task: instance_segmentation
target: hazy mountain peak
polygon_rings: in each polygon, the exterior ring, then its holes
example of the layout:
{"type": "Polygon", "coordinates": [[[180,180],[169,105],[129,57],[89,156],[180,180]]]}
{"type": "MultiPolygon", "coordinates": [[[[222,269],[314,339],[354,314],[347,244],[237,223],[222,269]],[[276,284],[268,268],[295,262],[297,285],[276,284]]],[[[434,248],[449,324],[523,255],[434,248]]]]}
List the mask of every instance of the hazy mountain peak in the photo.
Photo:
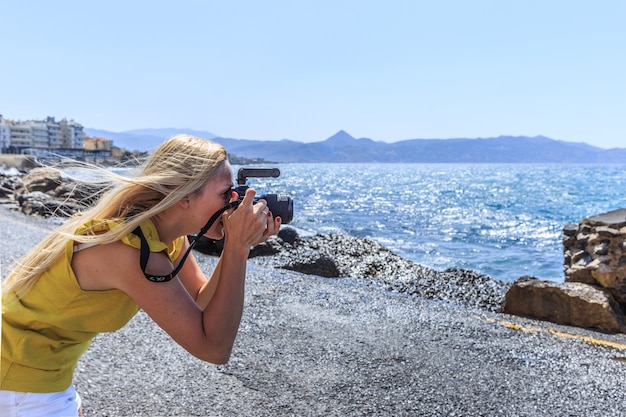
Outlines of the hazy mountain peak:
{"type": "Polygon", "coordinates": [[[341,130],[337,132],[337,133],[330,137],[326,140],[327,142],[340,143],[351,142],[355,140],[357,140],[349,134],[343,130],[341,130]]]}
{"type": "Polygon", "coordinates": [[[210,132],[204,131],[199,131],[191,129],[183,128],[147,128],[145,129],[137,129],[124,132],[132,135],[145,136],[149,136],[160,137],[164,139],[167,139],[178,134],[187,134],[204,138],[205,139],[212,139],[216,137],[216,135],[210,132]]]}

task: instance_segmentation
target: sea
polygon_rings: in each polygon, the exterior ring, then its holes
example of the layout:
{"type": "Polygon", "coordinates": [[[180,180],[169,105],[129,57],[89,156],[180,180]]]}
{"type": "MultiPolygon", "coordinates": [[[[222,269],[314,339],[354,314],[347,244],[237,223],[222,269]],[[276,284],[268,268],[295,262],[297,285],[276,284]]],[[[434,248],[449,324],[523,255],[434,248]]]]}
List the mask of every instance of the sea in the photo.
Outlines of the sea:
{"type": "Polygon", "coordinates": [[[572,223],[577,223],[587,217],[626,207],[626,165],[561,164],[276,164],[282,174],[277,178],[250,178],[247,184],[261,193],[288,194],[294,201],[294,219],[289,225],[304,235],[319,233],[345,234],[375,240],[403,258],[437,270],[453,268],[469,269],[506,282],[512,282],[522,275],[529,275],[544,280],[563,282],[563,226],[572,223]]]}

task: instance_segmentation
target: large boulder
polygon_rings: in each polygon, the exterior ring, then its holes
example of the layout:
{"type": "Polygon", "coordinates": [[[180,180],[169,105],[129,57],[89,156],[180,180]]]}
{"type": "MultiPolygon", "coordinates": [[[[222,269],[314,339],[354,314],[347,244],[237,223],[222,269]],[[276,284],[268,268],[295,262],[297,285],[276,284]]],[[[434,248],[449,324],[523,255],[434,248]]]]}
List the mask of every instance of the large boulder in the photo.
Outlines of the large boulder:
{"type": "Polygon", "coordinates": [[[93,204],[103,191],[107,189],[105,184],[92,184],[71,180],[63,176],[59,170],[48,167],[39,167],[31,170],[19,180],[19,185],[12,183],[12,197],[19,205],[19,210],[26,214],[47,217],[51,216],[64,217],[71,216],[93,204]]]}
{"type": "Polygon", "coordinates": [[[60,171],[52,168],[44,167],[31,169],[22,179],[22,186],[26,193],[39,192],[47,193],[54,192],[58,186],[64,182],[60,171]]]}
{"type": "Polygon", "coordinates": [[[609,332],[626,332],[626,319],[618,304],[606,289],[588,284],[571,282],[559,283],[540,280],[530,277],[521,277],[514,283],[506,294],[503,309],[504,313],[531,317],[552,322],[580,327],[593,328],[609,332]]]}

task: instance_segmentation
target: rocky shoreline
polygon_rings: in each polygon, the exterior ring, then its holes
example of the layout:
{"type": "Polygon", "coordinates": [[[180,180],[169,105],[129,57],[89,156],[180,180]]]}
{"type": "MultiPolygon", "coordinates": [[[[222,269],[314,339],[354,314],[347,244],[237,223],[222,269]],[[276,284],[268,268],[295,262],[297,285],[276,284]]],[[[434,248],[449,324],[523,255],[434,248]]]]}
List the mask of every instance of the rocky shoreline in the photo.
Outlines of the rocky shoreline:
{"type": "MultiPolygon", "coordinates": [[[[506,283],[474,271],[462,269],[434,270],[402,258],[372,240],[337,234],[319,234],[303,237],[293,228],[284,225],[279,234],[251,251],[250,257],[269,267],[329,278],[351,278],[368,280],[390,291],[433,300],[449,302],[468,307],[475,307],[494,312],[504,312],[563,324],[599,329],[604,331],[626,333],[626,298],[623,294],[625,264],[626,209],[584,220],[578,225],[567,225],[564,229],[564,238],[566,269],[566,283],[556,283],[523,276],[513,283],[506,283]]],[[[14,204],[15,209],[27,215],[67,217],[87,207],[106,187],[101,183],[80,183],[62,176],[58,170],[44,167],[30,169],[25,175],[16,170],[0,175],[0,199],[14,204]]],[[[200,252],[211,255],[220,255],[220,243],[201,237],[195,249],[200,252]]]]}
{"type": "Polygon", "coordinates": [[[271,256],[264,257],[263,262],[267,265],[308,274],[337,278],[345,277],[375,280],[379,281],[387,290],[433,300],[450,302],[469,307],[476,307],[495,312],[500,311],[510,285],[474,271],[462,269],[448,269],[444,271],[437,271],[402,258],[373,240],[343,235],[327,234],[319,234],[304,238],[297,237],[293,243],[282,241],[282,233],[277,237],[263,245],[275,247],[278,241],[281,249],[271,256]]]}

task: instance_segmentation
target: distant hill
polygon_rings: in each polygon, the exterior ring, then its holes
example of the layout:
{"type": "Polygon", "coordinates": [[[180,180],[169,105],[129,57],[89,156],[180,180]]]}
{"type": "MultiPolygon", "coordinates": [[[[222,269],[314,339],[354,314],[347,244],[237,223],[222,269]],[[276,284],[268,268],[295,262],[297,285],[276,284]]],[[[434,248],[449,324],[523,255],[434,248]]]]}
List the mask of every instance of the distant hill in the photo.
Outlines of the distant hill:
{"type": "Polygon", "coordinates": [[[318,162],[334,162],[338,163],[365,162],[395,163],[402,162],[437,163],[626,163],[626,149],[620,148],[606,150],[583,143],[569,142],[551,139],[543,136],[528,137],[524,136],[502,136],[494,138],[416,139],[407,140],[391,143],[376,141],[366,138],[356,139],[344,131],[340,131],[324,141],[305,143],[285,139],[278,141],[266,141],[217,137],[209,132],[202,132],[185,129],[147,129],[116,133],[93,129],[84,128],[89,135],[103,137],[113,140],[115,145],[126,149],[148,151],[153,149],[166,139],[178,133],[188,133],[218,142],[224,145],[231,154],[246,158],[260,158],[268,161],[313,163],[318,162]]]}
{"type": "Polygon", "coordinates": [[[129,150],[150,151],[154,149],[161,143],[167,139],[177,134],[185,133],[201,137],[207,139],[212,139],[217,136],[209,132],[197,131],[189,129],[164,128],[160,129],[142,129],[119,132],[114,132],[98,129],[84,128],[84,130],[89,136],[96,137],[102,137],[108,139],[113,140],[115,146],[129,150]]]}

